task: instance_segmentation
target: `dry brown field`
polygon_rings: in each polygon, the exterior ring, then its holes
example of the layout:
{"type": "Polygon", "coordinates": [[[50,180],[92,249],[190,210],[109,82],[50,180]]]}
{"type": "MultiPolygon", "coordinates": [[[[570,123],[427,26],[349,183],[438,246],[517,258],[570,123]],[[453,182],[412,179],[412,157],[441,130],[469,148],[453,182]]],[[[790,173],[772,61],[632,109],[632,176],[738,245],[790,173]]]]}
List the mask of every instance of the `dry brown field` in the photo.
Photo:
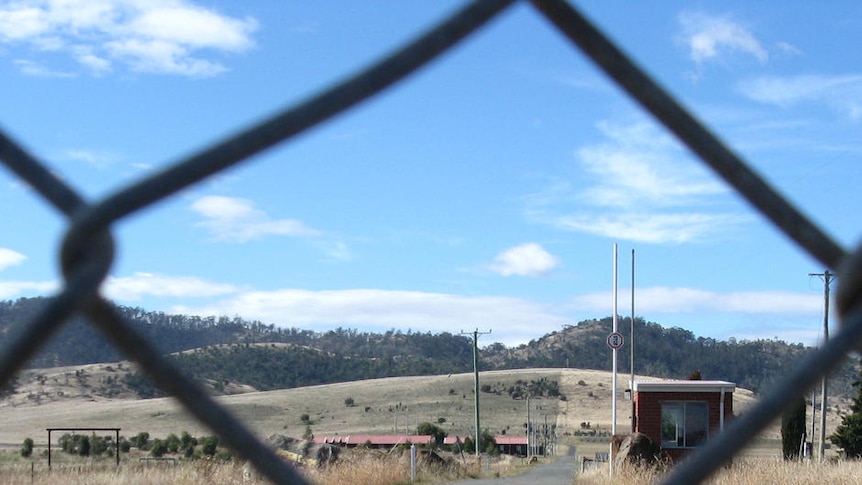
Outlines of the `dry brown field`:
{"type": "MultiPolygon", "coordinates": [[[[438,423],[449,435],[471,435],[474,421],[473,373],[436,376],[387,378],[262,392],[234,389],[241,393],[216,398],[264,438],[276,433],[299,437],[307,426],[299,419],[304,413],[310,417],[314,435],[412,433],[420,422],[438,423]],[[354,406],[344,405],[348,398],[353,400],[354,406]]],[[[0,403],[4,424],[0,429],[0,446],[18,446],[29,436],[38,446],[46,444],[48,427],[119,427],[126,437],[145,431],[155,438],[186,431],[195,436],[212,434],[170,398],[140,400],[127,395],[104,398],[94,391],[103,380],[130,366],[126,363],[92,365],[27,371],[19,376],[20,384],[17,395],[0,403]]],[[[557,426],[558,435],[577,432],[583,423],[589,423],[592,429],[611,430],[612,374],[604,371],[569,369],[530,369],[481,372],[479,382],[501,390],[521,381],[545,379],[557,381],[567,400],[545,399],[535,401],[540,417],[557,426]]],[[[526,401],[513,399],[505,391],[499,394],[480,392],[480,425],[494,434],[522,434],[526,421],[526,401]]],[[[618,376],[618,428],[626,429],[631,413],[631,403],[625,400],[623,391],[629,377],[618,376]]],[[[742,412],[755,401],[750,391],[739,388],[734,396],[736,412],[742,412]]],[[[769,435],[777,437],[777,429],[770,429],[769,435]]]]}
{"type": "MultiPolygon", "coordinates": [[[[216,397],[262,438],[278,434],[300,437],[306,428],[300,417],[307,413],[314,435],[411,433],[420,422],[438,423],[450,435],[471,435],[473,431],[473,373],[435,376],[389,378],[262,392],[236,386],[231,390],[237,394],[216,397]],[[352,398],[353,406],[345,405],[352,398]]],[[[48,427],[120,427],[122,436],[131,437],[145,430],[154,439],[186,431],[194,436],[213,435],[170,398],[140,400],[121,393],[107,399],[95,391],[105,379],[131,367],[127,362],[29,371],[20,374],[18,394],[0,403],[0,485],[13,482],[43,468],[48,427]],[[36,442],[35,457],[28,462],[17,456],[17,450],[28,436],[36,442]]],[[[536,400],[534,410],[556,427],[562,445],[574,446],[579,455],[588,456],[607,449],[607,443],[573,436],[587,422],[592,429],[611,430],[611,372],[571,369],[531,369],[481,372],[480,383],[502,390],[518,382],[543,379],[556,380],[566,398],[536,400]]],[[[229,483],[242,478],[244,471],[236,465],[193,464],[172,469],[142,468],[132,456],[124,456],[120,471],[109,466],[100,476],[90,467],[86,481],[69,480],[68,483],[138,483],[146,475],[146,483],[196,483],[222,473],[225,477],[212,483],[229,483]]],[[[526,419],[526,402],[503,393],[480,393],[481,425],[493,434],[522,435],[526,419]]],[[[751,462],[756,469],[770,469],[773,476],[779,463],[778,425],[773,425],[746,451],[738,466],[751,462]]],[[[618,430],[627,431],[632,403],[623,398],[628,376],[618,376],[618,430]]],[[[372,462],[359,465],[370,474],[391,472],[401,478],[373,480],[367,483],[400,483],[406,468],[372,462]]],[[[756,401],[751,392],[739,388],[734,395],[734,412],[742,413],[756,401]]],[[[580,476],[578,483],[601,483],[602,474],[580,476]]],[[[317,483],[337,483],[334,477],[316,477],[317,483]]],[[[829,415],[830,430],[840,421],[834,412],[829,415]]],[[[648,483],[640,475],[632,483],[648,483]]],[[[80,464],[73,456],[72,471],[80,464]]],[[[796,481],[756,483],[809,483],[796,481]]],[[[98,468],[105,462],[88,462],[98,468]]]]}

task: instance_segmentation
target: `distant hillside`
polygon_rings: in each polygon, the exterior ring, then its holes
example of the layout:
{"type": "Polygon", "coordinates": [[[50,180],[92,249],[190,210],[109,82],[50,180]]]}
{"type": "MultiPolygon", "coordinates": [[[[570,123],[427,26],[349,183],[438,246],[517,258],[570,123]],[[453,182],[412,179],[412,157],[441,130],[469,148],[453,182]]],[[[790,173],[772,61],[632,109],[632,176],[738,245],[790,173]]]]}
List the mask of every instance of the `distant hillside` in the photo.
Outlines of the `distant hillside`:
{"type": "MultiPolygon", "coordinates": [[[[460,373],[472,370],[472,342],[464,335],[420,333],[395,331],[373,333],[341,328],[326,332],[277,327],[243,319],[171,315],[130,307],[119,307],[120,312],[136,327],[154,342],[163,354],[172,354],[185,371],[203,381],[209,382],[216,392],[222,393],[226,387],[249,387],[260,390],[281,389],[382,377],[460,373]]],[[[637,374],[684,379],[698,369],[704,378],[729,380],[757,392],[768,388],[777,377],[812,352],[811,348],[778,340],[722,341],[700,337],[680,328],[666,328],[656,323],[635,319],[637,374]]],[[[610,352],[605,341],[613,323],[610,317],[599,320],[587,320],[514,348],[495,343],[480,351],[481,370],[562,367],[603,370],[611,370],[610,352]]],[[[80,319],[73,319],[28,363],[31,369],[113,362],[125,360],[101,335],[80,319]]],[[[10,339],[45,302],[41,297],[0,302],[0,345],[7,345],[10,339]]],[[[155,397],[163,395],[135,371],[122,376],[123,384],[135,389],[140,397],[155,397]]],[[[832,392],[847,395],[855,375],[850,362],[833,377],[832,392]]],[[[629,372],[628,352],[624,352],[618,367],[621,373],[629,372]]],[[[620,328],[629,329],[629,319],[621,319],[620,328]]]]}
{"type": "MultiPolygon", "coordinates": [[[[638,374],[685,379],[695,371],[699,371],[704,379],[728,380],[759,393],[767,389],[776,379],[813,352],[813,348],[777,340],[737,340],[719,341],[711,338],[697,337],[690,331],[680,328],[667,328],[636,317],[634,324],[635,340],[635,369],[638,374]]],[[[490,368],[559,367],[611,370],[612,364],[606,339],[612,330],[612,317],[599,320],[586,320],[512,349],[497,344],[483,351],[483,357],[490,368]]],[[[844,368],[833,376],[834,392],[849,393],[856,376],[852,362],[848,360],[844,368]]],[[[629,354],[627,350],[618,357],[618,372],[630,373],[629,354]]],[[[631,318],[620,318],[618,325],[625,337],[629,338],[631,318]]]]}

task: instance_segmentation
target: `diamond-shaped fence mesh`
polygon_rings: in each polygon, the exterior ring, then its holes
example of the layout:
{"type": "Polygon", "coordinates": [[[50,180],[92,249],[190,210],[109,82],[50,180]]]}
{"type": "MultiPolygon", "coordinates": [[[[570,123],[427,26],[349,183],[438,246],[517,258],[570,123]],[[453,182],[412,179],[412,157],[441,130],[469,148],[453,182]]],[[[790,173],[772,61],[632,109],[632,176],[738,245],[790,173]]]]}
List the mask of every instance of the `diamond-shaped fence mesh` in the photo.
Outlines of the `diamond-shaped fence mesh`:
{"type": "MultiPolygon", "coordinates": [[[[0,385],[4,385],[72,314],[83,314],[125,354],[136,361],[158,386],[177,398],[185,408],[274,483],[299,484],[308,483],[228,411],[214,401],[199,384],[184,376],[173,364],[160,357],[153,344],[137,332],[98,291],[113,261],[112,223],[242,161],[347,110],[401,80],[472,33],[512,4],[511,0],[482,0],[472,3],[409,44],[355,76],[167,168],[94,203],[89,203],[7,135],[0,131],[0,161],[68,217],[69,224],[60,255],[65,280],[61,291],[0,354],[0,385]]],[[[698,484],[729,460],[781,413],[787,403],[791,403],[841,362],[846,354],[862,343],[862,311],[855,302],[862,287],[862,256],[844,250],[789,203],[644,72],[571,5],[562,0],[532,0],[532,5],[568,40],[603,70],[611,79],[682,141],[695,154],[792,240],[828,268],[839,270],[838,307],[842,325],[839,333],[779,383],[758,404],[680,466],[673,470],[664,484],[698,484]]]]}

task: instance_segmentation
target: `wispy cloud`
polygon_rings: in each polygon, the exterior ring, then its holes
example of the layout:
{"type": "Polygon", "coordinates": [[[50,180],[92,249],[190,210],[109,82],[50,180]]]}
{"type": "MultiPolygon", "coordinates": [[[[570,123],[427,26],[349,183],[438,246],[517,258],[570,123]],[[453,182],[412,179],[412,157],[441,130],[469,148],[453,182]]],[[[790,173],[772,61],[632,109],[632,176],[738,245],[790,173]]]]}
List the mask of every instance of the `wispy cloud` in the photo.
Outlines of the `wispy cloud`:
{"type": "MultiPolygon", "coordinates": [[[[547,305],[519,298],[492,296],[474,296],[418,291],[394,291],[379,289],[353,289],[322,291],[288,288],[262,291],[209,281],[198,277],[139,273],[128,277],[108,278],[105,287],[105,295],[121,304],[139,301],[148,297],[179,298],[186,302],[193,299],[202,303],[186,303],[163,309],[171,313],[207,316],[238,316],[286,327],[299,327],[320,331],[341,326],[378,331],[391,329],[440,332],[456,332],[476,327],[494,331],[488,339],[510,345],[520,344],[582,319],[601,317],[609,314],[612,296],[610,291],[577,295],[564,305],[547,305]]],[[[661,322],[692,316],[691,328],[697,335],[724,338],[732,335],[753,338],[772,338],[776,333],[775,328],[764,328],[764,322],[785,322],[779,333],[785,337],[797,328],[786,322],[809,321],[822,313],[822,297],[816,292],[751,291],[719,292],[683,287],[651,287],[637,289],[638,314],[649,315],[661,322]],[[723,321],[720,330],[701,324],[705,317],[723,321]]],[[[52,291],[54,283],[18,283],[0,282],[0,299],[16,296],[26,291],[52,291]]],[[[813,343],[813,338],[807,330],[805,340],[813,343]]]]}
{"type": "MultiPolygon", "coordinates": [[[[823,297],[813,293],[806,293],[775,291],[756,291],[723,293],[691,288],[652,287],[637,289],[638,311],[647,314],[731,314],[735,313],[752,314],[797,315],[817,315],[822,311],[823,297]]],[[[609,291],[577,296],[574,301],[575,307],[583,310],[606,311],[612,296],[609,291]]]]}
{"type": "Polygon", "coordinates": [[[0,272],[8,267],[15,266],[21,264],[25,259],[26,261],[26,256],[20,253],[10,249],[6,248],[0,248],[0,272]]]}
{"type": "Polygon", "coordinates": [[[23,59],[18,59],[12,62],[22,73],[33,77],[54,78],[70,78],[75,76],[74,74],[69,72],[51,69],[35,61],[23,59]]]}
{"type": "Polygon", "coordinates": [[[110,152],[81,149],[67,149],[61,156],[67,160],[83,162],[97,169],[103,169],[107,167],[112,163],[119,158],[119,156],[110,152]]]}
{"type": "Polygon", "coordinates": [[[538,335],[559,329],[565,323],[572,323],[571,318],[557,314],[539,304],[521,299],[489,296],[469,297],[450,294],[370,289],[361,289],[334,291],[311,291],[296,289],[285,289],[273,291],[244,293],[214,304],[197,307],[173,307],[174,312],[204,315],[237,315],[279,325],[318,329],[340,326],[386,329],[457,332],[477,327],[494,331],[487,340],[511,344],[522,343],[538,335]]]}
{"type": "Polygon", "coordinates": [[[758,102],[786,107],[803,103],[812,103],[824,105],[853,119],[859,119],[862,114],[862,75],[852,74],[837,76],[815,75],[801,75],[789,77],[761,77],[741,82],[738,86],[741,93],[747,97],[758,102]]]}
{"type": "Polygon", "coordinates": [[[54,291],[58,288],[57,282],[39,282],[17,281],[0,281],[0,299],[11,299],[31,294],[36,295],[40,295],[54,291]]]}
{"type": "Polygon", "coordinates": [[[534,243],[526,243],[507,249],[496,256],[494,263],[489,266],[491,270],[504,276],[518,275],[519,276],[544,276],[559,265],[559,260],[544,249],[541,245],[534,243]]]}
{"type": "Polygon", "coordinates": [[[147,296],[195,298],[221,296],[228,294],[236,293],[239,289],[233,285],[211,282],[197,277],[175,276],[147,273],[137,273],[129,277],[109,277],[105,284],[105,293],[108,298],[125,301],[138,301],[147,296]]]}
{"type": "Polygon", "coordinates": [[[601,123],[599,128],[606,138],[606,142],[584,147],[577,151],[577,160],[591,178],[587,187],[576,189],[568,182],[558,183],[527,198],[527,215],[538,222],[549,224],[563,230],[590,233],[610,238],[655,243],[681,243],[697,241],[744,221],[739,215],[716,212],[711,206],[715,198],[728,190],[716,181],[710,180],[669,138],[647,123],[624,126],[601,123]]]}
{"type": "MultiPolygon", "coordinates": [[[[20,0],[0,5],[0,42],[10,45],[25,45],[41,53],[64,53],[93,74],[100,75],[112,70],[116,64],[123,64],[133,71],[201,77],[213,76],[225,71],[226,67],[217,61],[202,58],[199,51],[236,52],[245,51],[254,45],[251,36],[258,24],[254,18],[234,18],[184,0],[68,0],[62,1],[20,0]]],[[[27,74],[38,75],[65,74],[30,60],[18,60],[18,66],[27,74]]]]}
{"type": "Polygon", "coordinates": [[[715,16],[700,12],[685,11],[677,17],[683,30],[684,41],[689,49],[692,60],[699,63],[709,60],[713,60],[725,53],[741,53],[753,56],[760,62],[766,62],[769,56],[767,51],[749,30],[725,16],[715,16]]]}
{"type": "Polygon", "coordinates": [[[341,262],[353,260],[354,255],[347,243],[340,241],[319,241],[316,245],[324,254],[328,260],[341,262]]]}
{"type": "Polygon", "coordinates": [[[266,236],[274,235],[287,236],[311,236],[318,235],[319,231],[308,227],[301,222],[293,219],[273,219],[266,213],[256,208],[252,202],[246,199],[218,196],[205,196],[196,200],[190,207],[195,212],[202,216],[204,220],[196,225],[207,229],[215,240],[230,242],[244,242],[260,239],[266,236]]]}

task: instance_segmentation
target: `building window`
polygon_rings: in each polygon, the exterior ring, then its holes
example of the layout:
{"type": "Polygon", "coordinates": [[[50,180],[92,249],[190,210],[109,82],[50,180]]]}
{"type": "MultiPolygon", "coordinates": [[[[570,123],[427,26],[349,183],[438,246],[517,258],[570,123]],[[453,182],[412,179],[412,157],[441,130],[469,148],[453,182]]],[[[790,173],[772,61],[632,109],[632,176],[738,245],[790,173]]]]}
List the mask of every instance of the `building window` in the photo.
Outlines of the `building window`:
{"type": "Polygon", "coordinates": [[[708,404],[704,402],[692,402],[683,401],[679,402],[665,402],[661,403],[662,415],[662,448],[684,448],[701,446],[706,440],[708,436],[708,404]]]}

